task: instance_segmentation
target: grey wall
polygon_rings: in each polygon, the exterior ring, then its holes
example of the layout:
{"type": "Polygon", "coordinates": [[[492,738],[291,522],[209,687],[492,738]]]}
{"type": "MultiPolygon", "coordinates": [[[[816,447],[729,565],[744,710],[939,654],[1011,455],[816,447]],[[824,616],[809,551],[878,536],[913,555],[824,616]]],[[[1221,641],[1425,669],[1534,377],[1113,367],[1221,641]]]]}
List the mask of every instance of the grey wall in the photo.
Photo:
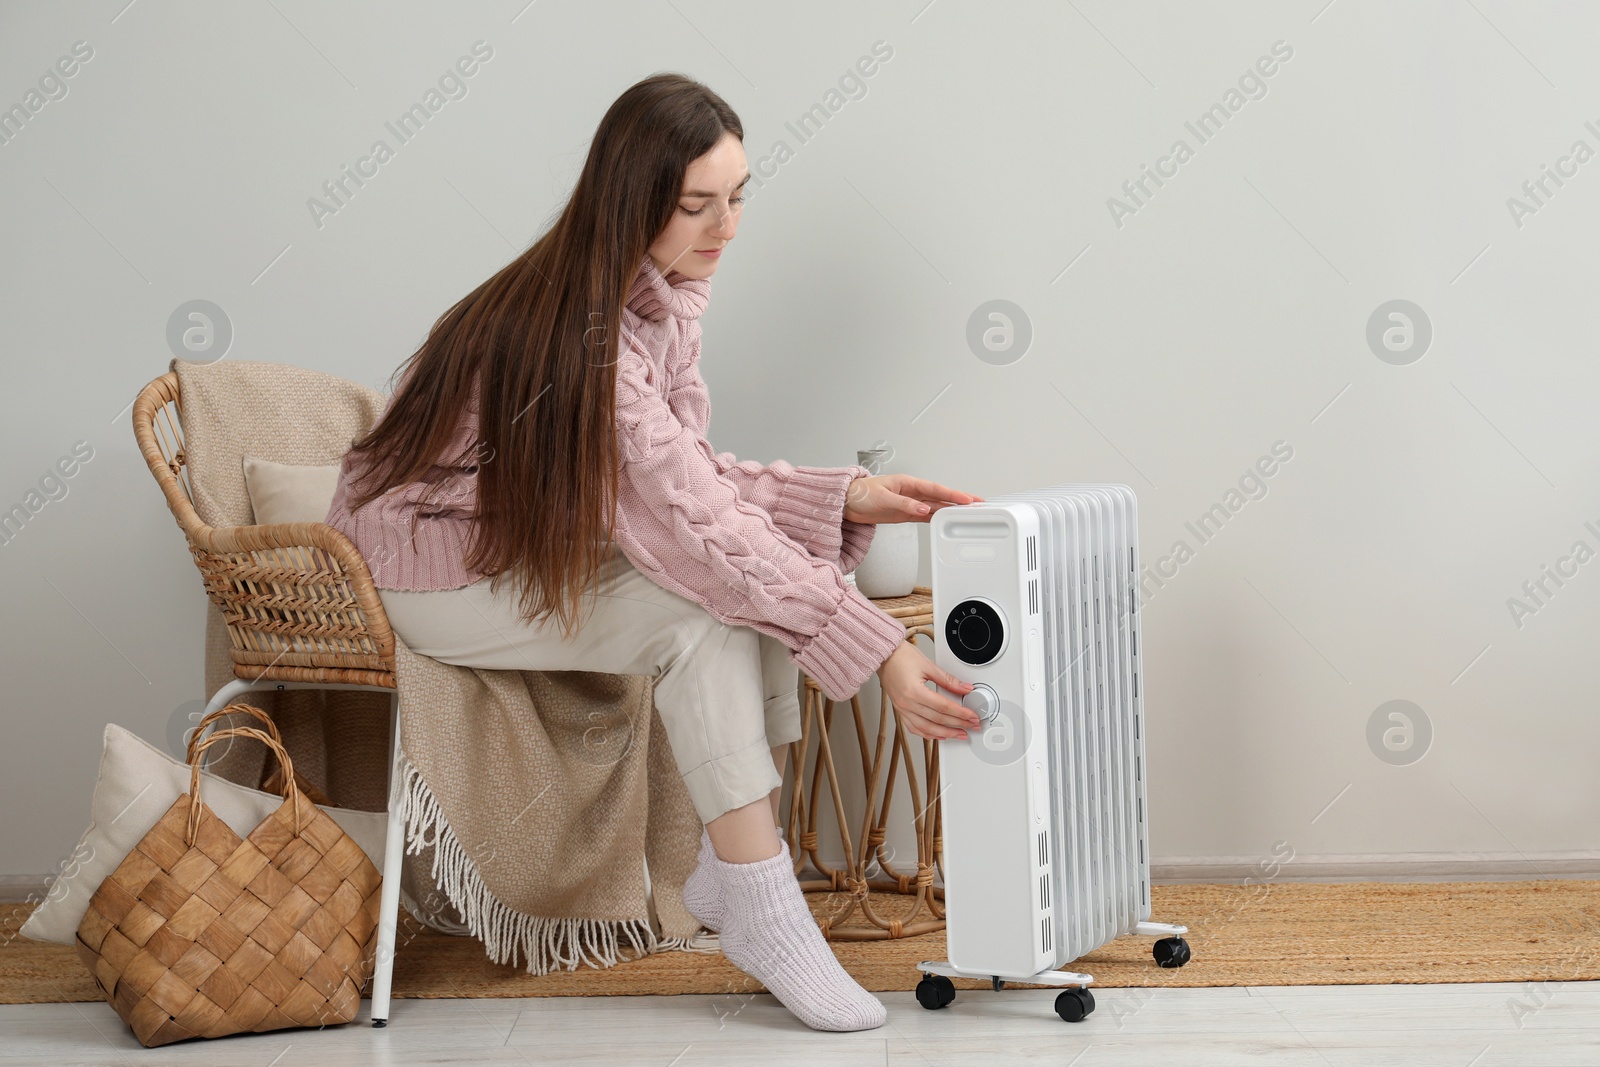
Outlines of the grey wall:
{"type": "Polygon", "coordinates": [[[1600,446],[1591,417],[1600,386],[1591,330],[1600,186],[1600,12],[1588,4],[1304,2],[1288,3],[735,3],[215,4],[113,1],[0,7],[0,106],[23,104],[60,57],[93,50],[0,148],[6,241],[0,299],[7,412],[0,424],[0,503],[40,506],[0,550],[0,657],[5,679],[0,876],[34,877],[54,869],[86,822],[101,729],[111,719],[165,744],[200,694],[203,595],[181,539],[133,445],[127,405],[171,357],[167,322],[186,301],[211,300],[232,324],[227,358],[289,362],[380,385],[442,311],[529,241],[564,200],[603,109],[634,80],[663,69],[702,78],[739,110],[759,179],[703,323],[716,445],[748,458],[837,465],[878,442],[894,447],[890,467],[988,496],[1065,481],[1125,482],[1139,494],[1144,559],[1153,569],[1144,623],[1154,851],[1158,859],[1477,853],[1524,860],[1597,850],[1593,647],[1600,620],[1600,446]],[[407,144],[385,129],[480,40],[493,53],[407,144]],[[992,299],[1020,307],[1032,341],[994,354],[968,345],[969,320],[992,299]],[[315,219],[307,201],[383,138],[395,153],[336,213],[315,219]],[[1369,343],[1369,322],[1396,299],[1414,304],[1410,347],[1369,343]],[[1391,700],[1412,702],[1409,749],[1368,741],[1391,700]],[[825,124],[802,144],[789,124],[831,103],[825,124]],[[1227,119],[1203,141],[1188,126],[1215,104],[1227,119]],[[48,472],[75,449],[92,456],[57,483],[48,472]],[[1148,168],[1166,167],[1165,184],[1124,192],[1148,168]],[[857,82],[846,75],[875,49],[888,56],[857,82]]]}

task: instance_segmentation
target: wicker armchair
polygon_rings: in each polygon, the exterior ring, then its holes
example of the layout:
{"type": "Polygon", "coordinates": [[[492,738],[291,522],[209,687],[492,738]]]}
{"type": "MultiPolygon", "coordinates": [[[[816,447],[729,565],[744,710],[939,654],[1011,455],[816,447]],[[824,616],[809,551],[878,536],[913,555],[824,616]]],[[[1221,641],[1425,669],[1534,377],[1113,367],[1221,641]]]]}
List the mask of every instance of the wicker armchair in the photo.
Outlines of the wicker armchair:
{"type": "Polygon", "coordinates": [[[230,636],[234,678],[209,700],[207,715],[250,690],[308,688],[381,690],[391,693],[392,755],[379,927],[374,963],[371,1017],[375,1026],[384,1026],[388,1020],[399,901],[404,828],[399,816],[398,767],[400,744],[394,637],[366,563],[354,545],[340,531],[320,522],[212,528],[195,511],[181,428],[182,402],[177,374],[169,372],[149,383],[133,402],[132,419],[136,438],[199,567],[207,597],[220,609],[230,636]]]}

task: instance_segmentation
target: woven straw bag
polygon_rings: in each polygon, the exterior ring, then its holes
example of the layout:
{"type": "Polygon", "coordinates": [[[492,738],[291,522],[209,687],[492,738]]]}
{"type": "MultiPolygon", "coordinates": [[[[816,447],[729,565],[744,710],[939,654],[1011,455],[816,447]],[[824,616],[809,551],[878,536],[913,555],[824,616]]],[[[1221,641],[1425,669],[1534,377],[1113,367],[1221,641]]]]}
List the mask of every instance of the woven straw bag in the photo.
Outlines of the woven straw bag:
{"type": "Polygon", "coordinates": [[[362,986],[372,971],[381,878],[369,858],[332,818],[301,795],[288,755],[272,735],[249,726],[217,731],[191,748],[191,785],[97,890],[77,931],[77,949],[105,997],[146,1048],[192,1038],[350,1022],[358,1014],[362,986]],[[285,802],[243,839],[200,802],[198,756],[215,743],[229,737],[251,737],[271,747],[281,764],[286,790],[285,802]]]}

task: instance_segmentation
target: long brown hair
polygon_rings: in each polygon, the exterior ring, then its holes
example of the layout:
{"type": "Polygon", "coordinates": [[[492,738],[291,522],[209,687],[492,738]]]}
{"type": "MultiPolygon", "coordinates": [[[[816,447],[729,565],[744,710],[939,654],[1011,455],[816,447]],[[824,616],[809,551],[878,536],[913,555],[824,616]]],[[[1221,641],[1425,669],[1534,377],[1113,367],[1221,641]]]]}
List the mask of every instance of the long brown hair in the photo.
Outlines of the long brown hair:
{"type": "Polygon", "coordinates": [[[465,565],[492,577],[491,591],[509,574],[522,586],[518,610],[530,622],[555,613],[568,637],[577,630],[581,598],[609,551],[617,498],[616,369],[622,310],[644,256],[675,211],[689,164],[712,149],[728,131],[743,140],[741,120],[722,98],[696,80],[663,72],[633,84],[610,107],[598,126],[574,191],[556,221],[534,244],[441,315],[424,343],[397,371],[403,380],[378,424],[352,442],[353,468],[362,471],[348,504],[353,510],[401,484],[437,480],[433,466],[458,459],[442,455],[476,389],[479,417],[476,507],[465,565]]]}

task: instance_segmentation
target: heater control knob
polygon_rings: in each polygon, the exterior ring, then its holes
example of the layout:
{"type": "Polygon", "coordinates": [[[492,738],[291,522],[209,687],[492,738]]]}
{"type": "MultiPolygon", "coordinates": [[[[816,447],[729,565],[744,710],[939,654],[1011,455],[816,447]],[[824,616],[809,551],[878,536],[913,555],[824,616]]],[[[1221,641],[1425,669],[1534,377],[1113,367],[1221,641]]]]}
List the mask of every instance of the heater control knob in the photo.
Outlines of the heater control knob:
{"type": "Polygon", "coordinates": [[[995,691],[987,684],[977,683],[972,690],[961,698],[963,705],[976,712],[981,720],[986,723],[994,719],[999,711],[999,698],[995,691]]]}

